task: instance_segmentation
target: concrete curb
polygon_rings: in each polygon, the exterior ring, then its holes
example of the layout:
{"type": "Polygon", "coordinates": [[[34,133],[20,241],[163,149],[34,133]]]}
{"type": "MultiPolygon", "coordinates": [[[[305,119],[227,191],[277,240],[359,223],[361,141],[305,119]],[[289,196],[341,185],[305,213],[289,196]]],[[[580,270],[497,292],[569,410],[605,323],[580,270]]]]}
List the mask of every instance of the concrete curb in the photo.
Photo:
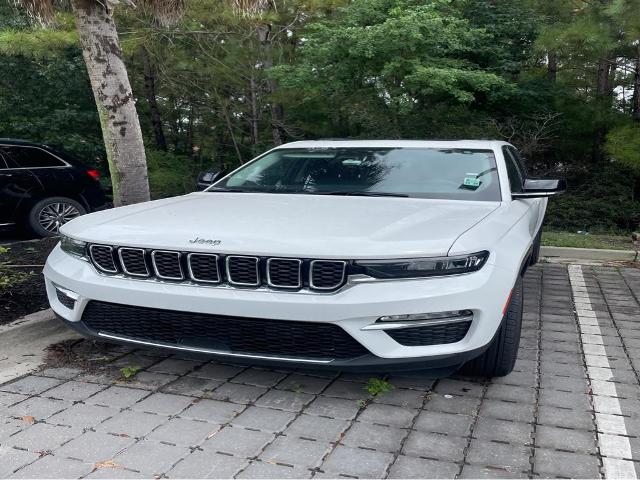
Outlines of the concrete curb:
{"type": "Polygon", "coordinates": [[[43,363],[46,353],[46,348],[51,345],[67,339],[79,338],[78,334],[68,328],[61,322],[57,320],[51,310],[47,309],[26,316],[11,323],[0,327],[0,384],[18,378],[35,370],[43,363]]]}
{"type": "Polygon", "coordinates": [[[584,248],[556,247],[554,246],[541,246],[541,257],[554,258],[579,259],[602,261],[632,261],[637,260],[637,255],[635,251],[629,250],[592,249],[584,248]]]}

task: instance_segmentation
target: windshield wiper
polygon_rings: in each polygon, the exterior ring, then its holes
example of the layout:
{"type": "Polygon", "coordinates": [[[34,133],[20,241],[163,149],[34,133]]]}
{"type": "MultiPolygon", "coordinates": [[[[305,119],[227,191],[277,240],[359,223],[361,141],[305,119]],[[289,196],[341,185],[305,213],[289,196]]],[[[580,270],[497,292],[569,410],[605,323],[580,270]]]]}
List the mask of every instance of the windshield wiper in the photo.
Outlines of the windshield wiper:
{"type": "Polygon", "coordinates": [[[314,192],[314,194],[325,195],[332,195],[355,196],[359,196],[382,197],[409,197],[409,195],[400,193],[382,192],[353,191],[333,191],[331,192],[314,192]]]}
{"type": "Polygon", "coordinates": [[[243,189],[239,188],[219,187],[214,187],[207,191],[212,192],[240,192],[244,193],[247,192],[251,192],[252,190],[243,189]]]}

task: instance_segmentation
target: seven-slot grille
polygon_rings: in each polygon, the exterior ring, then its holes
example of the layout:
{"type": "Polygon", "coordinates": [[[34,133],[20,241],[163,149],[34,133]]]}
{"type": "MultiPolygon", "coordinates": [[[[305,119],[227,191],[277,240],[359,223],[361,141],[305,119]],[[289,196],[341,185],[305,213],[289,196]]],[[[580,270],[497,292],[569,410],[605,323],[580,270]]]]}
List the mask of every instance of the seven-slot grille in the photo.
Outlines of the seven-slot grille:
{"type": "Polygon", "coordinates": [[[101,273],[116,274],[141,278],[155,278],[168,281],[189,281],[205,284],[215,284],[226,283],[238,287],[257,287],[265,285],[275,289],[299,290],[306,287],[321,291],[329,291],[339,289],[345,283],[347,262],[335,260],[306,260],[294,258],[270,258],[240,255],[224,255],[124,247],[91,244],[89,249],[91,261],[101,273]]]}

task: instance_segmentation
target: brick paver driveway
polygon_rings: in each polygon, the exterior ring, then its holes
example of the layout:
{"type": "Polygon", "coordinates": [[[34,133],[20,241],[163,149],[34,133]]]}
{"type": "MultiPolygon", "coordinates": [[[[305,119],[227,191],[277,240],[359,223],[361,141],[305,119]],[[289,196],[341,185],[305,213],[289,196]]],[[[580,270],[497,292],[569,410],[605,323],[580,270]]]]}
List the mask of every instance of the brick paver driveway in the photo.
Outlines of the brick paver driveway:
{"type": "Polygon", "coordinates": [[[322,477],[460,477],[635,477],[640,451],[640,394],[637,371],[640,366],[640,270],[553,265],[547,264],[532,269],[526,277],[526,303],[520,355],[514,374],[491,381],[459,377],[433,380],[422,374],[384,376],[395,388],[390,392],[368,401],[364,385],[372,375],[362,375],[250,368],[118,347],[96,354],[82,353],[90,343],[83,341],[74,346],[89,364],[98,355],[106,366],[85,370],[74,367],[51,368],[0,387],[0,477],[172,478],[189,477],[322,477]],[[130,381],[122,381],[121,367],[138,366],[143,369],[130,381]]]}

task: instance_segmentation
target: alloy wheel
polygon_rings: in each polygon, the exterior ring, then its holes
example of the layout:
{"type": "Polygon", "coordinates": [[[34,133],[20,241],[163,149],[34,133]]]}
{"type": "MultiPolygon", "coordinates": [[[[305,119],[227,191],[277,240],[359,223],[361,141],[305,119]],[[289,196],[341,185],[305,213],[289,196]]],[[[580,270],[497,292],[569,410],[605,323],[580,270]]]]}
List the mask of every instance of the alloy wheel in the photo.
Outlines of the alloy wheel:
{"type": "Polygon", "coordinates": [[[57,233],[60,227],[61,226],[80,215],[80,211],[72,204],[64,202],[56,202],[47,205],[39,212],[39,222],[43,229],[52,233],[57,233]]]}

